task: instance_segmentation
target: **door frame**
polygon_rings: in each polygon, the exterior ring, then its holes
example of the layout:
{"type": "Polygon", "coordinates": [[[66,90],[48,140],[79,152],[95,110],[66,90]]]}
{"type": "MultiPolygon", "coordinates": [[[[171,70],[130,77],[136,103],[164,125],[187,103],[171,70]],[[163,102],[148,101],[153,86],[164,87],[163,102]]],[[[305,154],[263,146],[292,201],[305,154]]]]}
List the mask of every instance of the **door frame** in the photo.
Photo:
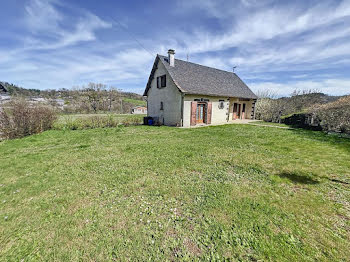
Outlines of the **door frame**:
{"type": "Polygon", "coordinates": [[[197,102],[196,117],[196,124],[205,124],[206,122],[206,117],[207,111],[206,113],[207,107],[207,103],[205,102],[197,102]],[[197,114],[198,116],[198,111],[199,107],[203,107],[203,116],[202,120],[204,121],[198,121],[197,114]]]}

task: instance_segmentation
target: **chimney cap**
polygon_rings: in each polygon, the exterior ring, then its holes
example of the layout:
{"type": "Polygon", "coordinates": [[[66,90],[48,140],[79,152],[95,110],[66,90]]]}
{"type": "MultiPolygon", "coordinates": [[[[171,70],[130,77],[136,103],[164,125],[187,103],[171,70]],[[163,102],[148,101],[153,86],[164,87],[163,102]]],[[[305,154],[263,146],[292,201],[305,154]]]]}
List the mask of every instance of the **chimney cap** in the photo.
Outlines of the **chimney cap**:
{"type": "Polygon", "coordinates": [[[175,54],[175,50],[171,49],[169,49],[168,52],[168,54],[175,54]]]}

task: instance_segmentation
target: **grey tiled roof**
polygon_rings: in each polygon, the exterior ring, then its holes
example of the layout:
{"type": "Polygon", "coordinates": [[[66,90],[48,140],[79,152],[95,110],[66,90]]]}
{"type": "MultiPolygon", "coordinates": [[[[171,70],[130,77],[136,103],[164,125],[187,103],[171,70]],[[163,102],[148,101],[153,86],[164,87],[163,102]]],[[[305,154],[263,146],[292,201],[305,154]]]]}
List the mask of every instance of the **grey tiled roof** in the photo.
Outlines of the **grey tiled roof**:
{"type": "MultiPolygon", "coordinates": [[[[182,92],[188,94],[208,95],[217,96],[247,98],[256,99],[257,97],[241,79],[234,73],[221,70],[177,59],[175,59],[175,66],[171,67],[168,62],[168,58],[164,56],[158,55],[156,61],[159,59],[164,65],[175,83],[182,92]]],[[[149,86],[147,86],[145,93],[147,93],[149,86]]]]}

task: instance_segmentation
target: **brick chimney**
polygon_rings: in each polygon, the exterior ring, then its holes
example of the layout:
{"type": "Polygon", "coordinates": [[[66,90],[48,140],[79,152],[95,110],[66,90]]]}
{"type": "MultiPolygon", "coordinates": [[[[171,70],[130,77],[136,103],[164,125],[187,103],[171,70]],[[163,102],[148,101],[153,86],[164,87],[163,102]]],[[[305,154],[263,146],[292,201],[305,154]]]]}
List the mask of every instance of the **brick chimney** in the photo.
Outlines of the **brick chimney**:
{"type": "Polygon", "coordinates": [[[175,50],[171,49],[169,49],[168,52],[168,57],[169,65],[172,67],[176,66],[175,65],[175,50]]]}

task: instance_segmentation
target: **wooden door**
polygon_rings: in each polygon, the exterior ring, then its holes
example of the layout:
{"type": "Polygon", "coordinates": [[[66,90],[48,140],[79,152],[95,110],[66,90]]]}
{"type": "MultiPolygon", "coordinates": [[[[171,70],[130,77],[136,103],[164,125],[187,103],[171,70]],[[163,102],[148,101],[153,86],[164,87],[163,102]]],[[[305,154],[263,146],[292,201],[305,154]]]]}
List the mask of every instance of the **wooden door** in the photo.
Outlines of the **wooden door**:
{"type": "Polygon", "coordinates": [[[246,117],[246,105],[247,104],[243,103],[242,112],[242,119],[245,119],[246,117]]]}
{"type": "Polygon", "coordinates": [[[237,118],[240,119],[241,119],[241,104],[238,104],[237,114],[237,118]]]}
{"type": "Polygon", "coordinates": [[[199,103],[197,104],[196,117],[196,123],[204,123],[205,115],[205,104],[201,103],[199,103]]]}
{"type": "Polygon", "coordinates": [[[232,118],[233,120],[237,119],[237,112],[238,104],[236,103],[234,103],[233,110],[233,114],[232,118]]]}

